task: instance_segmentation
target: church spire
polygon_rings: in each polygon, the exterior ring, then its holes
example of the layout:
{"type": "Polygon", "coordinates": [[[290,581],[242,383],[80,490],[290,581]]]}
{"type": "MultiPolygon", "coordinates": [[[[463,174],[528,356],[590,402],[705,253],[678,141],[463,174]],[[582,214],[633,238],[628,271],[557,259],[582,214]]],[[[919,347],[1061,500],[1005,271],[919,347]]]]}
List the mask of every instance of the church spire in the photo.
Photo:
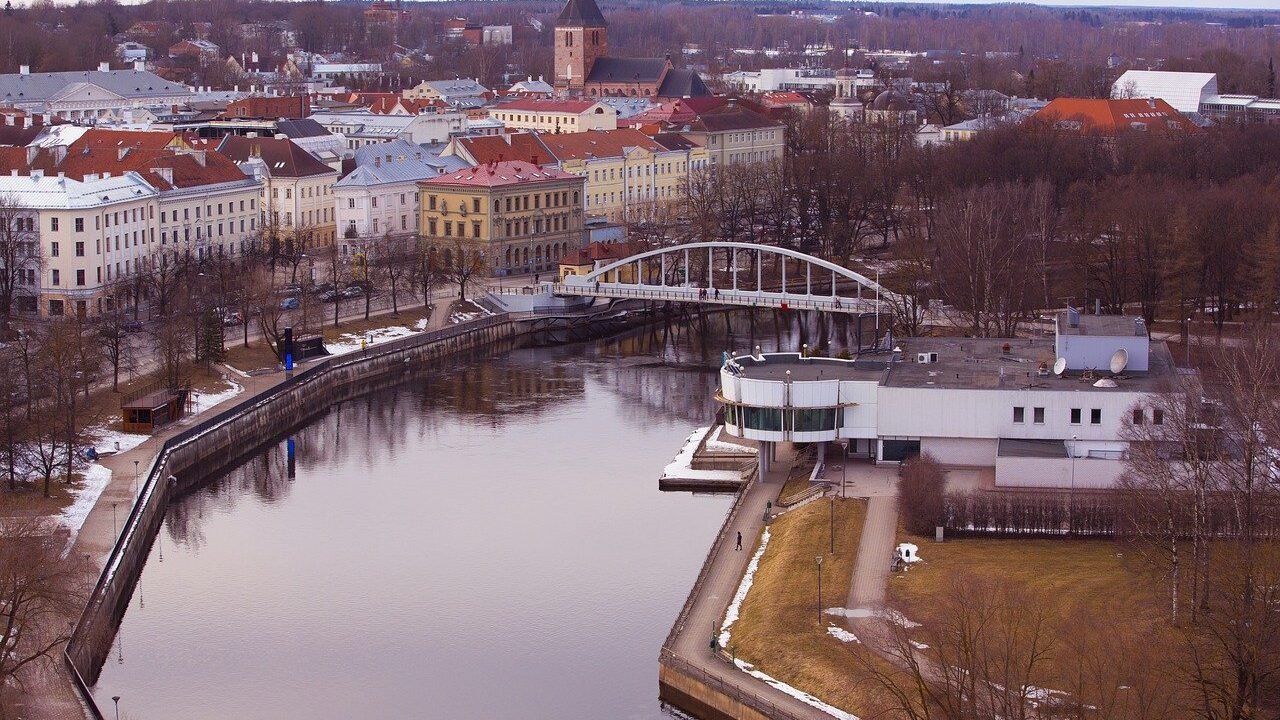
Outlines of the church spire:
{"type": "Polygon", "coordinates": [[[596,27],[601,28],[606,27],[606,21],[595,0],[567,0],[565,5],[556,22],[556,27],[596,27]]]}

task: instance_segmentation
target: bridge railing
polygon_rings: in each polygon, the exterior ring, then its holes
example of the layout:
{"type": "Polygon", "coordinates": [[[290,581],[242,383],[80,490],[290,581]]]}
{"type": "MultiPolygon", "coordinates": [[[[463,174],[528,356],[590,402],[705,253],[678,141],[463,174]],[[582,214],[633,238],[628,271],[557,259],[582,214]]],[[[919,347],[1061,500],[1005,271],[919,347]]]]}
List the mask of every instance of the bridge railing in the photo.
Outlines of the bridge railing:
{"type": "Polygon", "coordinates": [[[717,303],[767,308],[809,309],[848,313],[873,312],[877,309],[877,302],[872,299],[748,290],[720,289],[718,295],[715,288],[707,289],[695,287],[643,286],[610,283],[600,285],[598,290],[594,285],[556,284],[552,289],[555,294],[660,301],[717,303]]]}

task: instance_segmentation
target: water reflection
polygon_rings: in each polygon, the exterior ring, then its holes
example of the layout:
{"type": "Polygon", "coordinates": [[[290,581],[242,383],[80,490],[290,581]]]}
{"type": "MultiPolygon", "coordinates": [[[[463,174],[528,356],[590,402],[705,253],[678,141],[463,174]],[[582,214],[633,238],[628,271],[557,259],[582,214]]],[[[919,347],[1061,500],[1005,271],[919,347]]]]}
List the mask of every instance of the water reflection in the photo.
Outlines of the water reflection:
{"type": "Polygon", "coordinates": [[[142,579],[147,593],[136,592],[116,639],[118,659],[107,663],[94,693],[101,700],[119,694],[130,718],[441,717],[655,718],[662,715],[656,699],[656,653],[691,584],[730,499],[658,493],[656,477],[692,427],[711,418],[720,353],[751,341],[788,347],[800,336],[780,322],[775,339],[745,338],[749,323],[717,316],[685,325],[659,325],[594,344],[524,350],[417,377],[401,386],[344,403],[171,507],[142,579]]]}

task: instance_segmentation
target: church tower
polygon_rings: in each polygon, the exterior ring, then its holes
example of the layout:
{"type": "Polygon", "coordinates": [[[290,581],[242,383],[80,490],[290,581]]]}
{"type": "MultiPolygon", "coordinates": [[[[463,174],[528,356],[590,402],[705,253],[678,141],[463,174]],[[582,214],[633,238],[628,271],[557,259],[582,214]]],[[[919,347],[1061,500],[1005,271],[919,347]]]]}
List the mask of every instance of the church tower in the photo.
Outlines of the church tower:
{"type": "Polygon", "coordinates": [[[557,19],[555,27],[554,67],[554,83],[556,87],[573,91],[581,91],[595,61],[607,54],[607,27],[604,17],[594,0],[568,0],[557,19]]]}

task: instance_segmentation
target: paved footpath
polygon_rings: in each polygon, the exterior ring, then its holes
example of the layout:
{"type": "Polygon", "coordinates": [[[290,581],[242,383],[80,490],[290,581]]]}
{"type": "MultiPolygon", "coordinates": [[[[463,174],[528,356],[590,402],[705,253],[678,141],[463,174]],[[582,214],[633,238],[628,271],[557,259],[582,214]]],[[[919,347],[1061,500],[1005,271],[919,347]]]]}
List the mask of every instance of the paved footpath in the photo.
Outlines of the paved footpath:
{"type": "Polygon", "coordinates": [[[860,539],[847,605],[851,609],[880,607],[884,602],[897,525],[897,513],[896,498],[890,495],[877,495],[869,497],[867,513],[860,539]]]}
{"type": "Polygon", "coordinates": [[[764,478],[748,486],[735,524],[713,549],[714,559],[702,589],[696,599],[682,630],[674,640],[672,650],[685,661],[728,685],[736,687],[744,693],[761,697],[796,718],[825,718],[829,720],[831,716],[751,676],[712,653],[709,646],[712,628],[718,633],[726,609],[741,581],[753,551],[751,539],[758,538],[764,526],[763,517],[768,502],[775,502],[785,483],[794,461],[793,447],[780,444],[778,459],[764,478]],[[745,541],[743,551],[734,551],[735,531],[741,531],[745,541]]]}

